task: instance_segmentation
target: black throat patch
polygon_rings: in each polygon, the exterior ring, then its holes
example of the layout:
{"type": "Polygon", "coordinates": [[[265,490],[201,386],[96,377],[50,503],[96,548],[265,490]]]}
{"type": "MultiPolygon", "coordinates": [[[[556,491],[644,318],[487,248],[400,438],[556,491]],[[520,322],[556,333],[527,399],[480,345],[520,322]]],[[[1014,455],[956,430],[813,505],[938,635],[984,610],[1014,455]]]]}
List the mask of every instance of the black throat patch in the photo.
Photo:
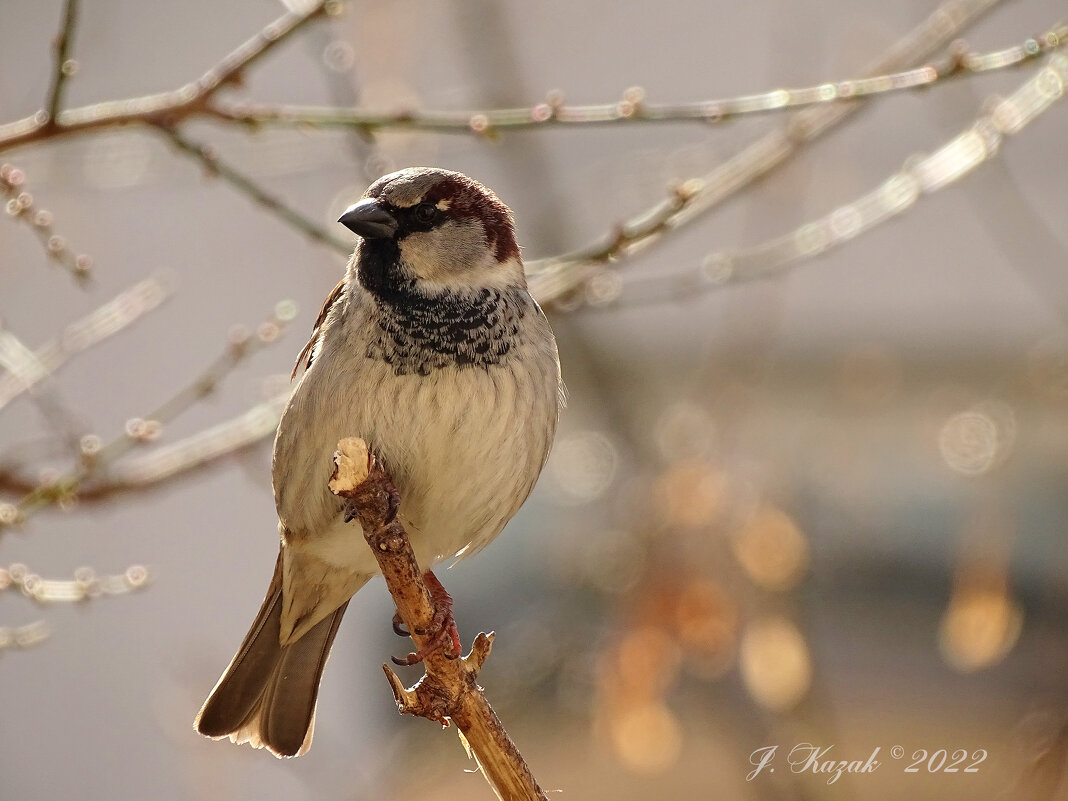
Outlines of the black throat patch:
{"type": "Polygon", "coordinates": [[[428,375],[434,370],[449,367],[488,367],[502,362],[519,343],[520,320],[527,314],[525,293],[520,289],[501,290],[486,288],[464,291],[448,291],[429,295],[418,289],[414,281],[397,277],[395,265],[400,253],[394,242],[374,242],[375,247],[365,247],[359,263],[358,276],[361,284],[374,298],[379,312],[374,321],[376,328],[364,356],[391,364],[397,375],[413,374],[428,375]]]}

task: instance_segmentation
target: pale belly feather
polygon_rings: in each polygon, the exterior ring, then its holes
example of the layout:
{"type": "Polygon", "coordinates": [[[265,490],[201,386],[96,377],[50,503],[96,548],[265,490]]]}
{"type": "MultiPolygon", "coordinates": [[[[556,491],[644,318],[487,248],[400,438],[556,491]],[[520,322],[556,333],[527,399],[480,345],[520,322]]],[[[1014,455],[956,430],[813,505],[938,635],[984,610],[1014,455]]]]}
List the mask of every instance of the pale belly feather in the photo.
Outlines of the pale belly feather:
{"type": "Polygon", "coordinates": [[[327,483],[333,470],[332,455],[340,438],[354,436],[365,438],[392,476],[401,496],[400,517],[408,532],[421,568],[461,553],[475,552],[494,538],[529,495],[544,462],[556,426],[558,377],[554,361],[521,346],[511,359],[490,367],[442,368],[425,375],[397,375],[387,363],[365,358],[342,343],[328,341],[297,387],[281,421],[274,452],[275,493],[283,541],[284,630],[298,636],[343,603],[379,569],[356,522],[344,523],[340,501],[328,492],[327,483]]]}

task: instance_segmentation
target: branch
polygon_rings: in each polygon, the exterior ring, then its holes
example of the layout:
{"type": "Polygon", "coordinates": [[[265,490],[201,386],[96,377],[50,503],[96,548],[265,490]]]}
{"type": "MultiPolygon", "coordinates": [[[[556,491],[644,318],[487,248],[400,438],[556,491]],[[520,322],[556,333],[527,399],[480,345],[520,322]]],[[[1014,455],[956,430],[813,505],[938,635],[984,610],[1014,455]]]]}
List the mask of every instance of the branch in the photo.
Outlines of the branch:
{"type": "MultiPolygon", "coordinates": [[[[0,367],[8,372],[7,378],[14,384],[17,392],[38,384],[50,375],[47,369],[37,358],[36,354],[11,332],[5,329],[0,321],[0,367]]],[[[69,453],[78,453],[80,445],[80,426],[77,415],[61,397],[55,386],[46,386],[43,390],[30,393],[31,400],[54,431],[65,441],[69,453]]]]}
{"type": "MultiPolygon", "coordinates": [[[[57,112],[51,116],[42,113],[0,126],[0,150],[54,137],[129,124],[143,124],[170,128],[193,117],[208,117],[249,126],[309,126],[353,128],[367,135],[379,130],[399,129],[493,137],[503,130],[522,130],[558,126],[586,127],[618,124],[688,122],[719,123],[737,117],[898,91],[925,88],[948,79],[1016,66],[1068,42],[1068,31],[1063,25],[1011,47],[986,53],[969,52],[962,43],[942,62],[908,70],[891,63],[867,77],[790,89],[777,89],[757,94],[673,104],[647,103],[640,89],[627,90],[621,100],[587,105],[565,105],[560,92],[550,92],[543,103],[511,108],[447,111],[423,110],[382,111],[332,107],[213,102],[220,87],[239,82],[243,71],[306,22],[323,14],[338,14],[340,3],[327,0],[304,12],[288,14],[272,23],[191,84],[178,89],[124,100],[110,101],[57,112]]],[[[999,0],[950,0],[931,18],[951,35],[965,26],[976,13],[999,0]]]]}
{"type": "MultiPolygon", "coordinates": [[[[78,504],[89,504],[109,501],[121,496],[152,489],[173,479],[191,476],[217,465],[228,457],[244,453],[272,435],[276,431],[281,412],[289,396],[287,391],[258,404],[239,415],[169,444],[154,448],[140,456],[120,461],[109,469],[82,483],[77,492],[78,504]]],[[[25,495],[40,489],[40,482],[31,472],[11,464],[0,466],[0,494],[25,495]]]]}
{"type": "Polygon", "coordinates": [[[50,628],[44,620],[39,620],[28,624],[12,628],[6,627],[0,627],[0,656],[6,651],[13,649],[27,649],[38,645],[50,636],[50,628]]]}
{"type": "Polygon", "coordinates": [[[24,596],[39,604],[82,602],[104,596],[123,595],[145,588],[149,579],[148,571],[141,565],[131,565],[123,573],[111,575],[98,575],[92,568],[82,567],[75,570],[73,579],[47,579],[31,571],[25,564],[15,563],[6,568],[0,568],[0,591],[9,590],[21,592],[24,596]]]}
{"type": "MultiPolygon", "coordinates": [[[[547,799],[475,680],[491,649],[493,634],[479,634],[468,656],[450,660],[439,648],[426,656],[424,677],[413,687],[407,689],[388,665],[383,667],[392,688],[400,711],[447,725],[454,721],[469,752],[498,796],[506,801],[547,799]]],[[[332,492],[347,500],[346,511],[358,520],[376,558],[399,613],[420,651],[430,642],[415,632],[431,630],[436,610],[404,529],[396,515],[400,499],[391,479],[360,438],[340,440],[335,458],[336,469],[329,486],[332,492]]]]}
{"type": "Polygon", "coordinates": [[[174,90],[133,98],[99,103],[72,109],[60,110],[51,118],[44,112],[0,126],[0,151],[31,143],[77,133],[132,124],[171,127],[189,117],[205,115],[209,102],[222,87],[240,82],[242,72],[310,21],[327,14],[339,14],[341,7],[339,0],[319,0],[303,11],[287,13],[267,25],[257,34],[230,53],[193,83],[174,90]]]}
{"type": "MultiPolygon", "coordinates": [[[[46,579],[31,571],[25,564],[15,563],[6,568],[0,567],[0,593],[7,591],[19,591],[23,596],[40,605],[83,602],[106,596],[124,595],[144,588],[149,580],[148,571],[141,565],[131,565],[122,574],[98,576],[92,568],[84,567],[75,570],[73,579],[46,579]]],[[[50,628],[44,620],[13,628],[0,627],[0,656],[6,650],[14,648],[25,649],[36,645],[50,637],[50,628]]]]}
{"type": "Polygon", "coordinates": [[[275,341],[295,314],[294,304],[284,301],[277,304],[273,316],[259,327],[255,339],[242,329],[233,331],[227,348],[203,373],[177,392],[145,418],[132,418],[126,421],[124,434],[105,444],[94,434],[81,438],[81,464],[66,473],[37,485],[13,504],[0,501],[0,535],[6,529],[23,523],[30,515],[49,505],[77,502],[84,485],[102,469],[136,446],[156,441],[163,432],[163,426],[198,401],[214,392],[218,385],[237,365],[259,349],[275,341]]]}
{"type": "Polygon", "coordinates": [[[638,123],[694,122],[723,123],[735,118],[830,102],[923,88],[955,78],[1017,66],[1068,44],[1068,25],[1060,24],[1041,35],[1005,49],[983,53],[969,51],[962,41],[955,45],[952,52],[938,62],[912,69],[798,88],[781,88],[751,95],[668,104],[648,103],[642,88],[627,89],[620,100],[589,105],[565,105],[562,92],[550,92],[543,103],[521,107],[446,111],[419,109],[389,111],[338,107],[236,103],[212,106],[206,111],[222,120],[258,127],[262,126],[352,128],[365,134],[395,129],[492,137],[504,131],[518,131],[560,126],[583,127],[638,123]]]}
{"type": "Polygon", "coordinates": [[[324,228],[270,194],[251,179],[220,158],[213,148],[192,141],[181,134],[174,127],[164,127],[163,131],[180,151],[200,162],[209,174],[223,179],[255,203],[313,239],[329,246],[347,256],[353,251],[353,244],[336,237],[324,228]]]}
{"type": "Polygon", "coordinates": [[[0,192],[9,197],[4,208],[10,218],[28,223],[44,247],[46,256],[63,267],[84,285],[88,281],[93,260],[88,256],[83,254],[76,255],[68,246],[64,238],[53,232],[53,216],[50,211],[36,207],[33,195],[24,189],[25,173],[12,165],[5,163],[0,166],[0,192]]]}
{"type": "Polygon", "coordinates": [[[730,284],[775,276],[799,262],[816,257],[913,208],[917,201],[958,181],[998,154],[1005,138],[1016,134],[1064,97],[1068,76],[1068,58],[1058,53],[1050,58],[1049,63],[1006,99],[987,101],[988,112],[977,117],[973,124],[929,155],[916,153],[905,159],[902,169],[885,179],[872,191],[818,219],[809,222],[784,235],[746,249],[709,253],[696,269],[638,279],[625,279],[616,272],[606,268],[587,279],[583,301],[597,307],[620,302],[624,290],[634,295],[627,305],[675,301],[730,284]]]}
{"type": "MultiPolygon", "coordinates": [[[[532,292],[542,302],[549,303],[569,296],[610,262],[622,259],[662,240],[666,234],[710,212],[797,154],[803,147],[841,124],[865,105],[863,98],[811,107],[790,116],[785,125],[757,140],[701,178],[684,182],[666,199],[618,226],[602,241],[561,255],[528,263],[532,292]]],[[[947,0],[916,28],[892,46],[864,72],[871,74],[880,74],[912,65],[947,43],[964,27],[997,4],[1001,0],[947,0]]]]}
{"type": "Polygon", "coordinates": [[[1014,47],[983,54],[970,52],[960,43],[941,64],[905,69],[941,46],[1000,0],[949,0],[867,72],[867,78],[725,99],[670,105],[647,104],[641,90],[628,90],[621,102],[567,107],[557,93],[533,107],[469,112],[402,112],[386,114],[345,109],[219,105],[215,99],[220,88],[240,82],[243,71],[314,17],[340,12],[339,0],[320,0],[303,12],[291,12],[273,22],[192,83],[177,90],[58,112],[53,120],[45,112],[0,127],[0,150],[54,137],[127,124],[148,125],[166,133],[174,144],[253,200],[318,241],[346,254],[350,246],[295,210],[289,208],[207,148],[182,137],[176,128],[190,118],[207,117],[254,126],[266,123],[344,125],[368,134],[378,128],[395,127],[473,133],[488,137],[505,128],[539,127],[548,124],[591,124],[698,120],[715,123],[741,114],[762,113],[789,107],[819,104],[792,117],[785,129],[762,139],[702,179],[687,182],[647,212],[615,227],[611,235],[594,245],[528,264],[540,298],[547,303],[571,294],[595,274],[599,265],[626,257],[688,221],[704,214],[787,160],[795,152],[850,116],[858,99],[880,93],[927,86],[948,78],[1014,66],[1068,42],[1068,27],[1063,25],[1014,47]]]}
{"type": "Polygon", "coordinates": [[[68,58],[77,21],[78,0],[67,0],[61,28],[55,43],[55,58],[51,84],[45,109],[47,116],[46,124],[54,124],[60,110],[67,79],[75,73],[78,64],[68,58]]]}
{"type": "Polygon", "coordinates": [[[22,393],[31,389],[37,382],[53,373],[71,356],[85,350],[118,333],[147,313],[158,307],[170,294],[170,288],[162,278],[149,278],[134,285],[81,319],[64,328],[59,338],[48,343],[34,352],[27,352],[26,346],[10,345],[5,348],[3,342],[4,334],[0,332],[0,366],[8,371],[7,375],[0,376],[0,410],[22,393]]]}

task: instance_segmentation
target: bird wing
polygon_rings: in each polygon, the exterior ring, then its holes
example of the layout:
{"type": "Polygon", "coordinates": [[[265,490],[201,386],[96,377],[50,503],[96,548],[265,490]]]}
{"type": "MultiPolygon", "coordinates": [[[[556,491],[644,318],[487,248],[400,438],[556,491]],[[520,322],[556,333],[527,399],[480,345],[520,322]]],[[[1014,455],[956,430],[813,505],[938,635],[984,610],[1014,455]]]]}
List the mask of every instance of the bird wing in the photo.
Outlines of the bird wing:
{"type": "Polygon", "coordinates": [[[293,370],[291,374],[291,380],[295,377],[303,361],[305,371],[311,366],[315,347],[321,335],[323,326],[330,311],[334,304],[340,300],[343,294],[344,282],[344,277],[334,288],[325,300],[313,327],[310,338],[298,356],[293,370]]]}

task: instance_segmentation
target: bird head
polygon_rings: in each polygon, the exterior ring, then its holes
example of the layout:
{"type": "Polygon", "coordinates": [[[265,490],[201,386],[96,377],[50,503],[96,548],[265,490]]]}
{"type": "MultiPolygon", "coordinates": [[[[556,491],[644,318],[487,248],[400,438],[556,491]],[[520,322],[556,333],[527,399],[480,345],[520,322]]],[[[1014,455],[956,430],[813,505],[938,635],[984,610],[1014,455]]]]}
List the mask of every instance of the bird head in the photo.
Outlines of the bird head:
{"type": "Polygon", "coordinates": [[[338,221],[363,238],[353,259],[360,284],[377,296],[415,291],[429,295],[445,292],[461,292],[489,287],[502,289],[526,285],[511,212],[490,189],[459,173],[435,168],[408,168],[380,178],[369,187],[363,199],[347,209],[338,221]]]}

